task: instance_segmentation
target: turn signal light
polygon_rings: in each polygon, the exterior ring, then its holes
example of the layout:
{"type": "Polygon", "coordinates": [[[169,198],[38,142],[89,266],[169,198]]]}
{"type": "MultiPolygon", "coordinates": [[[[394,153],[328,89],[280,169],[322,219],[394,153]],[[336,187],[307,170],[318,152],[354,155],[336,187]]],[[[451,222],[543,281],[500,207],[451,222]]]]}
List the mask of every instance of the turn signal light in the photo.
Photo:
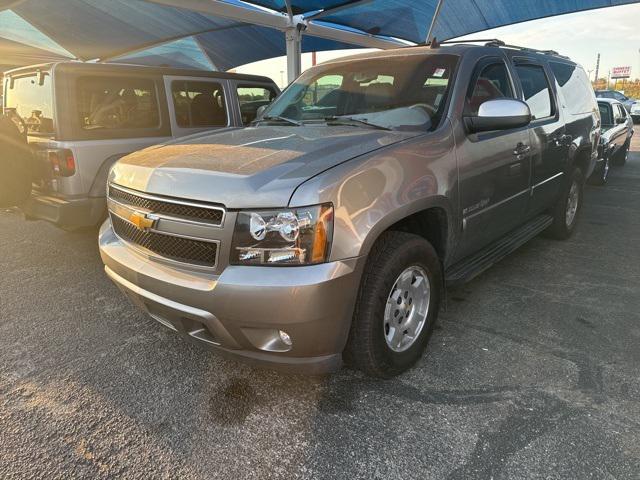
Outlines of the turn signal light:
{"type": "Polygon", "coordinates": [[[68,177],[73,176],[76,172],[76,168],[75,159],[72,151],[68,149],[49,149],[47,152],[47,156],[53,172],[55,176],[64,177],[68,177]]]}

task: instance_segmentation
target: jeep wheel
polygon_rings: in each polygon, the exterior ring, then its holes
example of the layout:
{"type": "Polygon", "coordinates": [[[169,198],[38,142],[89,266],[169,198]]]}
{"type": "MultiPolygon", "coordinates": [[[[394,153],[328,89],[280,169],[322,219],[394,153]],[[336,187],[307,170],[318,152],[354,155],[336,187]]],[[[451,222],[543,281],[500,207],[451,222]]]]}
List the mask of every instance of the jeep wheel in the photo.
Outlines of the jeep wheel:
{"type": "Polygon", "coordinates": [[[620,151],[616,152],[615,158],[612,159],[612,165],[617,166],[622,166],[626,164],[629,149],[631,141],[627,140],[620,150],[620,151]]]}
{"type": "Polygon", "coordinates": [[[553,221],[547,232],[550,237],[561,240],[568,239],[574,232],[582,206],[583,198],[583,189],[584,181],[582,173],[579,168],[574,168],[569,176],[562,193],[560,197],[552,211],[553,221]]]}
{"type": "Polygon", "coordinates": [[[440,261],[433,247],[423,238],[412,234],[392,231],[384,233],[372,248],[360,286],[349,338],[344,354],[346,363],[370,375],[380,377],[391,377],[408,369],[420,358],[426,346],[438,315],[442,284],[442,271],[440,261]]]}

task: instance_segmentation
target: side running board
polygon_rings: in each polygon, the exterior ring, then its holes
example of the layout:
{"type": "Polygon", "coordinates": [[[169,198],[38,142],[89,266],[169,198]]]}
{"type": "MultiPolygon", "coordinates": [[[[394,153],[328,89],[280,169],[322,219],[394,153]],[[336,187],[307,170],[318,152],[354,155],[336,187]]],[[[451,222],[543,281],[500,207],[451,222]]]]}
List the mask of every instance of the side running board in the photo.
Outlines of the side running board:
{"type": "Polygon", "coordinates": [[[553,218],[548,215],[540,215],[530,221],[522,226],[517,228],[493,243],[476,253],[460,261],[448,268],[445,272],[445,278],[448,286],[464,283],[471,280],[520,247],[543,231],[552,224],[553,218]]]}

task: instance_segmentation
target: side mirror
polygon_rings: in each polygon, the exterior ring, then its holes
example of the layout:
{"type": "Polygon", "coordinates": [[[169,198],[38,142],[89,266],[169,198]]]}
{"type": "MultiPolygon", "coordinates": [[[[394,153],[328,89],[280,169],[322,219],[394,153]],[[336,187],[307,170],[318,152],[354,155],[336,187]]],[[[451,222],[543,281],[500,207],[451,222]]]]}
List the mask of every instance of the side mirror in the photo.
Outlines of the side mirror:
{"type": "Polygon", "coordinates": [[[259,107],[258,108],[256,111],[256,119],[257,119],[261,118],[268,105],[263,105],[259,107]]]}
{"type": "Polygon", "coordinates": [[[525,102],[514,99],[503,99],[505,98],[486,101],[479,106],[478,116],[469,116],[464,118],[466,128],[471,133],[475,133],[487,131],[515,129],[528,125],[531,121],[532,117],[529,107],[525,102]]]}
{"type": "Polygon", "coordinates": [[[622,124],[626,123],[627,119],[624,117],[619,117],[616,119],[616,123],[618,124],[622,124]]]}

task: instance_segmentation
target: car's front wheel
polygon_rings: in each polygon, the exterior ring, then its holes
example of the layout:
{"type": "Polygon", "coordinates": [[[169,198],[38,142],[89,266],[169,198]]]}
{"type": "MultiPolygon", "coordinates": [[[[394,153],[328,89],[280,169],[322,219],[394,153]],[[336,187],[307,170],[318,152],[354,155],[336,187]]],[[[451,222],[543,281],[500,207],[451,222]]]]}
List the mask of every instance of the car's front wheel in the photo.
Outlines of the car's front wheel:
{"type": "Polygon", "coordinates": [[[411,367],[423,353],[437,318],[442,290],[442,270],[440,261],[436,252],[429,242],[419,236],[402,232],[391,231],[383,233],[373,247],[363,274],[348,343],[344,354],[346,363],[376,377],[392,377],[411,367]]]}

